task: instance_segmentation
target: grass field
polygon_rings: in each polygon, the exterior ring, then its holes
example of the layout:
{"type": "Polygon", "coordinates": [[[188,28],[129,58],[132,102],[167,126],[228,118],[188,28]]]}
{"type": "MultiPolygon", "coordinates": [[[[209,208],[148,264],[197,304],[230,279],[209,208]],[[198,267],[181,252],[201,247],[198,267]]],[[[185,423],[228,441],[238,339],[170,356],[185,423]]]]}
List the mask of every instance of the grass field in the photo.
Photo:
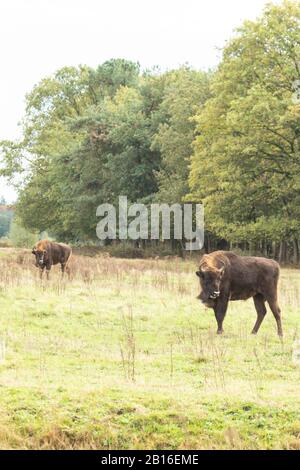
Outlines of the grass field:
{"type": "Polygon", "coordinates": [[[274,318],[269,310],[257,338],[250,335],[256,316],[252,301],[231,303],[225,322],[224,337],[215,336],[216,326],[213,312],[204,308],[196,299],[199,289],[194,262],[176,259],[160,260],[125,260],[103,257],[74,257],[72,280],[61,282],[58,267],[53,269],[51,280],[40,282],[30,251],[1,249],[0,258],[0,448],[37,449],[209,449],[300,449],[300,342],[298,347],[300,308],[300,270],[282,269],[280,290],[280,302],[283,312],[284,342],[277,338],[274,318]]]}

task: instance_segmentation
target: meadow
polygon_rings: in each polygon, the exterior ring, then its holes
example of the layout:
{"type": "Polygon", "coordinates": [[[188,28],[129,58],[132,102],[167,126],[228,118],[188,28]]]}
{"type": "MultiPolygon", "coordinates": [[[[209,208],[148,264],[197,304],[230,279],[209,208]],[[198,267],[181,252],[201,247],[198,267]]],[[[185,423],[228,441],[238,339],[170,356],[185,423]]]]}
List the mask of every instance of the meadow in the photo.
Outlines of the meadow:
{"type": "Polygon", "coordinates": [[[231,303],[224,325],[225,333],[222,337],[216,335],[216,323],[212,311],[204,308],[196,298],[199,292],[195,260],[167,259],[130,260],[99,256],[73,256],[72,278],[61,281],[59,267],[53,267],[50,281],[40,281],[30,251],[2,248],[0,252],[0,449],[300,449],[300,344],[299,339],[300,299],[300,270],[283,268],[280,283],[280,303],[283,315],[284,341],[277,338],[275,320],[269,310],[257,337],[250,335],[256,316],[253,301],[231,303]]]}

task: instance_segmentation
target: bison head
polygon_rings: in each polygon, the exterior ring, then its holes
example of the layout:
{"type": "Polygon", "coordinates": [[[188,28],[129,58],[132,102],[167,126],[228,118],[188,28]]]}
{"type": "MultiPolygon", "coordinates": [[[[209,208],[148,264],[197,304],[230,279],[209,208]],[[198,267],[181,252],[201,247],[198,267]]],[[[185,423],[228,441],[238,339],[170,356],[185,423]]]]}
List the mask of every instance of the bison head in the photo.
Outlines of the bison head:
{"type": "Polygon", "coordinates": [[[34,247],[32,251],[32,252],[35,256],[36,260],[35,264],[37,267],[41,267],[45,265],[48,259],[47,252],[46,250],[39,249],[34,247]]]}
{"type": "Polygon", "coordinates": [[[200,280],[201,292],[198,298],[204,303],[211,303],[210,301],[217,299],[220,295],[220,289],[221,281],[223,277],[225,270],[225,266],[219,268],[213,267],[209,267],[205,265],[200,265],[199,271],[196,272],[196,274],[200,280]]]}

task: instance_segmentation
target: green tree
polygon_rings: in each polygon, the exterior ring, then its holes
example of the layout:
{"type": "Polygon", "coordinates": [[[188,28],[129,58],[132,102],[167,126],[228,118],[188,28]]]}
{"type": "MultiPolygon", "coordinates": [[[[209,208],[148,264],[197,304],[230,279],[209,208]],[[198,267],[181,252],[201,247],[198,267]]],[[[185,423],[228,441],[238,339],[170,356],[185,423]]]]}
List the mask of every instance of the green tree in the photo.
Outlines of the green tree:
{"type": "Polygon", "coordinates": [[[15,219],[13,219],[13,220],[10,227],[9,235],[9,239],[12,241],[13,245],[17,247],[30,248],[34,246],[38,239],[38,233],[36,232],[31,232],[25,229],[19,221],[15,219]]]}
{"type": "Polygon", "coordinates": [[[86,136],[81,145],[73,152],[67,156],[69,162],[64,168],[64,181],[69,181],[69,191],[72,207],[76,214],[69,222],[79,237],[95,237],[95,229],[97,222],[95,212],[98,205],[105,202],[117,203],[119,195],[126,195],[130,201],[140,201],[147,202],[157,190],[157,184],[154,172],[159,170],[160,156],[158,151],[150,149],[152,136],[156,129],[153,125],[152,116],[155,111],[155,106],[148,108],[148,96],[145,99],[145,82],[141,80],[141,86],[133,87],[121,86],[112,97],[107,95],[96,109],[88,109],[83,117],[73,122],[73,126],[84,131],[86,136]]]}
{"type": "MultiPolygon", "coordinates": [[[[95,151],[94,146],[90,145],[99,129],[94,117],[102,114],[101,108],[120,87],[135,84],[138,78],[139,65],[119,59],[104,63],[95,70],[85,67],[69,67],[61,69],[52,77],[42,80],[27,97],[26,113],[23,122],[24,139],[20,142],[2,142],[2,158],[5,164],[2,172],[5,176],[12,177],[17,173],[23,172],[26,176],[19,194],[19,198],[16,210],[19,218],[27,229],[49,230],[60,237],[72,238],[89,232],[89,227],[83,223],[80,203],[88,198],[89,188],[97,189],[101,183],[101,172],[95,173],[94,159],[95,151]]],[[[95,205],[91,214],[95,218],[95,205]]]]}
{"type": "Polygon", "coordinates": [[[198,135],[195,141],[190,176],[191,198],[204,201],[206,214],[206,227],[214,233],[233,242],[245,241],[270,243],[274,241],[283,243],[292,241],[298,257],[297,241],[300,231],[300,179],[299,175],[300,153],[300,103],[293,99],[293,85],[300,77],[300,6],[298,2],[285,1],[279,5],[268,5],[261,18],[254,22],[246,21],[224,50],[223,59],[213,80],[212,89],[213,96],[197,116],[198,135]]]}
{"type": "Polygon", "coordinates": [[[190,160],[196,124],[193,118],[209,97],[210,93],[209,86],[211,73],[207,73],[191,69],[187,67],[182,68],[167,73],[164,79],[164,92],[162,101],[159,108],[160,116],[158,131],[154,137],[152,144],[152,148],[159,150],[162,159],[157,178],[159,189],[157,196],[157,200],[169,203],[180,203],[189,191],[188,179],[190,160]]]}

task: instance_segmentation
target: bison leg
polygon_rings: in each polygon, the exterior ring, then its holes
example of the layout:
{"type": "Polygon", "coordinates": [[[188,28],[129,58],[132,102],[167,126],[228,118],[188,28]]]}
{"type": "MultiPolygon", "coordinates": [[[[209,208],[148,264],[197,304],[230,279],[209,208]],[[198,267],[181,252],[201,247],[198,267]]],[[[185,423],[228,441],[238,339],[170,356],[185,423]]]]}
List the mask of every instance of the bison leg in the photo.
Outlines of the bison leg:
{"type": "Polygon", "coordinates": [[[39,274],[40,280],[42,280],[44,269],[44,267],[40,268],[39,269],[39,274]]]}
{"type": "Polygon", "coordinates": [[[65,266],[65,270],[67,273],[69,281],[71,276],[71,271],[69,266],[67,265],[65,266]]]}
{"type": "Polygon", "coordinates": [[[271,310],[275,318],[277,325],[278,336],[281,337],[283,337],[283,333],[281,319],[281,311],[276,298],[268,300],[268,302],[271,310]]]}
{"type": "Polygon", "coordinates": [[[257,334],[258,331],[267,311],[265,305],[265,300],[262,294],[256,294],[253,298],[255,306],[257,313],[257,320],[252,331],[252,334],[257,334]]]}
{"type": "Polygon", "coordinates": [[[49,280],[50,268],[46,268],[46,272],[47,280],[49,280]]]}
{"type": "Polygon", "coordinates": [[[70,269],[68,265],[66,264],[68,263],[63,263],[61,264],[62,280],[64,277],[65,271],[67,274],[69,279],[70,277],[70,269]]]}
{"type": "Polygon", "coordinates": [[[226,313],[228,304],[228,300],[226,299],[218,299],[218,300],[215,307],[214,306],[215,317],[218,325],[217,334],[222,334],[224,330],[223,329],[223,323],[226,313]]]}

